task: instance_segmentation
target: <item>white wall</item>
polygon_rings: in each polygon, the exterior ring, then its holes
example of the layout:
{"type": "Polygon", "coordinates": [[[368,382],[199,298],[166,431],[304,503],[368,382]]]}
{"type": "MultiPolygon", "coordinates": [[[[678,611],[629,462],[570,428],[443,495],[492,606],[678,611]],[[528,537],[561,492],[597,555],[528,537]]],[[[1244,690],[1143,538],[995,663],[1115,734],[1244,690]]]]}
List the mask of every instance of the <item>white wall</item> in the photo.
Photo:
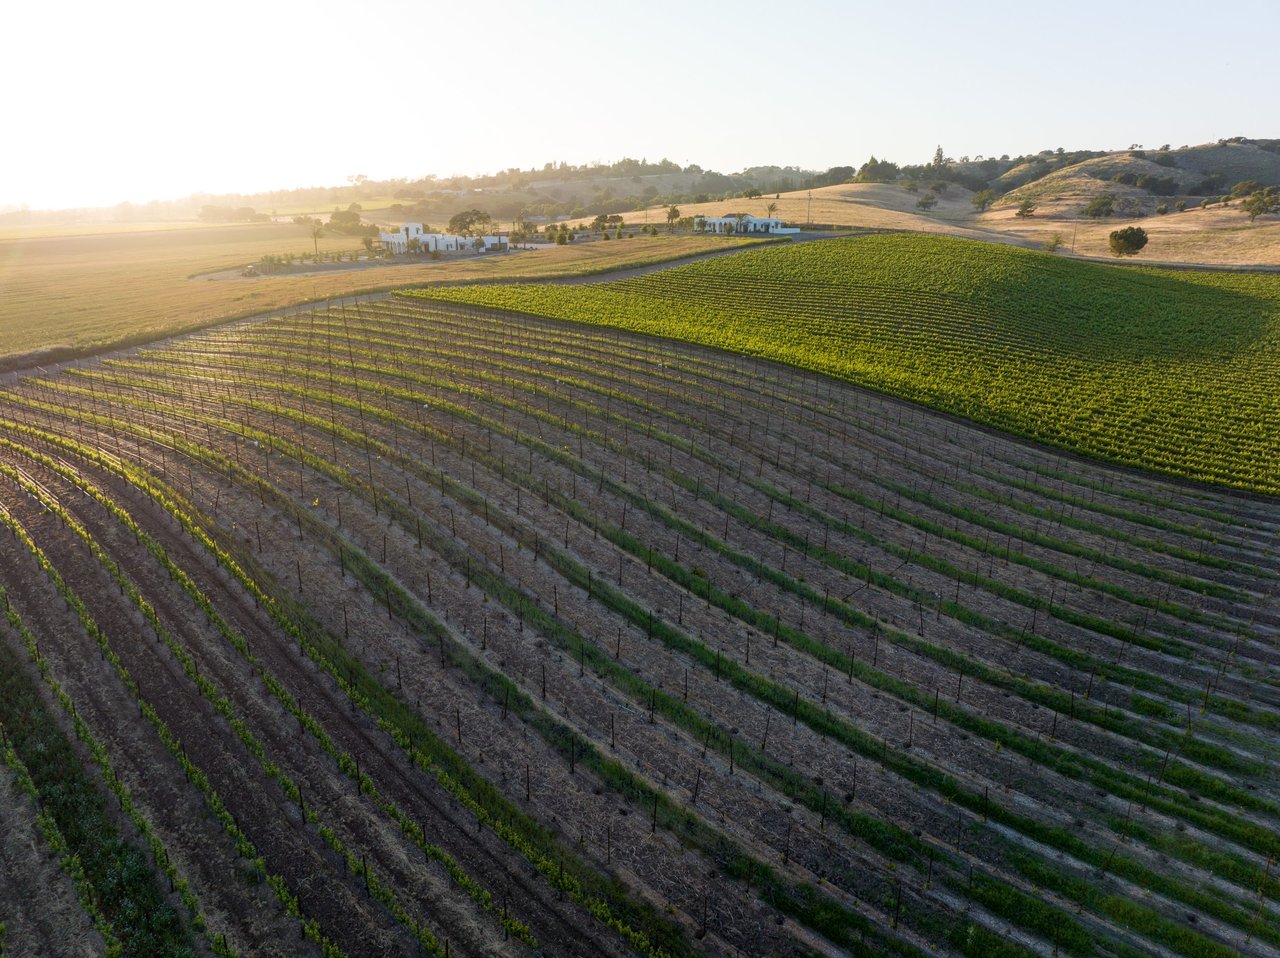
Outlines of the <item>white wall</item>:
{"type": "MultiPolygon", "coordinates": [[[[777,217],[760,217],[748,216],[742,222],[742,233],[770,233],[782,231],[781,219],[777,217]]],[[[730,233],[739,231],[736,217],[706,217],[704,229],[709,232],[722,233],[730,233]]]]}
{"type": "Polygon", "coordinates": [[[417,239],[423,252],[453,252],[472,249],[472,238],[455,235],[430,232],[424,232],[421,224],[402,224],[399,230],[391,232],[381,232],[380,237],[385,247],[395,253],[407,252],[410,239],[417,239]]]}

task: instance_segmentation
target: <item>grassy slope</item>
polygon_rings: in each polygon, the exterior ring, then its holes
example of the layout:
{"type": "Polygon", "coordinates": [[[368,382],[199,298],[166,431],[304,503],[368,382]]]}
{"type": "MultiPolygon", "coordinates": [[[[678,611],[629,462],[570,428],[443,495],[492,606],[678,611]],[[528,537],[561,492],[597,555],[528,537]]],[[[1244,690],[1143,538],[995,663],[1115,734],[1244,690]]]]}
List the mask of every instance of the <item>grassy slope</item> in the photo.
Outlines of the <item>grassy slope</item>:
{"type": "MultiPolygon", "coordinates": [[[[218,227],[174,228],[67,236],[30,235],[0,240],[0,365],[12,367],[18,355],[56,352],[80,354],[130,342],[147,341],[228,318],[250,315],[310,299],[410,284],[490,278],[570,275],[673,258],[725,246],[732,239],[667,236],[556,247],[518,254],[254,279],[188,278],[192,273],[241,266],[268,254],[303,253],[312,245],[309,237],[293,225],[261,224],[218,227]]],[[[361,247],[353,237],[321,237],[320,249],[351,251],[361,247]]]]}
{"type": "MultiPolygon", "coordinates": [[[[860,183],[849,183],[806,191],[772,194],[750,199],[735,199],[679,204],[682,216],[722,216],[742,212],[761,217],[768,215],[768,204],[777,204],[776,215],[788,223],[802,225],[808,222],[831,225],[865,228],[965,232],[974,211],[969,199],[972,194],[960,186],[952,185],[939,199],[938,206],[926,216],[915,205],[925,190],[913,194],[900,185],[860,183]]],[[[653,207],[648,212],[648,223],[665,223],[664,207],[653,207]]],[[[628,222],[644,223],[645,212],[626,213],[628,222]]],[[[585,225],[591,221],[589,217],[575,222],[585,225]]],[[[972,234],[977,239],[981,234],[975,230],[972,234]]]]}
{"type": "Polygon", "coordinates": [[[1191,478],[1280,494],[1280,299],[1280,277],[1113,268],[1014,249],[940,237],[896,235],[867,237],[751,252],[625,281],[583,288],[535,286],[424,291],[422,295],[482,303],[685,339],[806,366],[1084,453],[1191,478]]]}
{"type": "MultiPolygon", "coordinates": [[[[836,224],[850,227],[930,232],[1038,248],[1056,232],[1064,243],[1063,254],[1076,239],[1076,254],[1109,257],[1108,234],[1121,226],[1140,225],[1149,233],[1150,242],[1141,259],[1165,262],[1221,265],[1280,266],[1280,217],[1266,216],[1253,223],[1235,206],[1199,210],[1197,197],[1188,211],[1138,219],[1115,217],[1096,220],[1079,217],[1079,211],[1093,194],[1107,189],[1119,198],[1128,195],[1152,198],[1135,188],[1089,178],[1076,171],[1065,177],[1054,173],[1057,190],[1047,197],[1035,195],[1042,207],[1030,218],[1015,217],[1017,203],[1010,199],[979,215],[970,202],[972,192],[952,184],[928,214],[915,207],[921,193],[911,193],[899,184],[846,184],[812,190],[812,203],[808,191],[785,193],[748,200],[738,199],[679,205],[682,215],[716,216],[742,212],[764,217],[769,203],[777,203],[777,214],[790,223],[836,224]]],[[[662,211],[656,208],[649,212],[650,222],[663,220],[662,211]]],[[[627,218],[641,221],[644,213],[631,213],[627,218]]]]}
{"type": "Polygon", "coordinates": [[[1067,255],[1073,244],[1077,255],[1110,258],[1109,235],[1111,231],[1128,226],[1139,226],[1148,233],[1149,243],[1139,257],[1139,261],[1223,266],[1280,267],[1280,217],[1263,217],[1252,223],[1236,206],[1203,208],[1195,206],[1185,211],[1137,218],[1108,218],[1093,220],[1076,215],[1087,199],[1073,203],[1060,201],[1061,215],[1037,215],[1024,219],[1017,218],[1013,206],[990,210],[977,220],[995,235],[1001,235],[1009,242],[1021,242],[1039,247],[1056,233],[1063,245],[1061,255],[1067,255]]]}

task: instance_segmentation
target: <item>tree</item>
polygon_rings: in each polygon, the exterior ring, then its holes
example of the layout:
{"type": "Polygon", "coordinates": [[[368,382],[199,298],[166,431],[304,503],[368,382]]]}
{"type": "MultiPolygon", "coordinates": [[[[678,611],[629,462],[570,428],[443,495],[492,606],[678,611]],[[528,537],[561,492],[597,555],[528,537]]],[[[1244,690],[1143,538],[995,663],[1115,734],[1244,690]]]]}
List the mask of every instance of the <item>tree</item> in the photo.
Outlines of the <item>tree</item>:
{"type": "Polygon", "coordinates": [[[1272,187],[1253,192],[1241,202],[1240,209],[1248,215],[1252,224],[1259,215],[1275,213],[1280,211],[1280,188],[1272,187]]]}
{"type": "Polygon", "coordinates": [[[447,228],[450,233],[463,236],[482,236],[492,228],[492,218],[489,214],[478,209],[472,209],[455,214],[449,221],[447,228]]]}
{"type": "Polygon", "coordinates": [[[856,175],[856,181],[861,182],[892,182],[898,177],[900,170],[898,165],[888,160],[881,161],[872,155],[869,160],[860,167],[856,175]]]}
{"type": "Polygon", "coordinates": [[[324,224],[317,218],[307,217],[306,222],[309,234],[313,240],[314,255],[318,258],[318,238],[324,233],[324,224]]]}
{"type": "Polygon", "coordinates": [[[1054,253],[1062,246],[1064,241],[1061,233],[1055,232],[1043,242],[1043,249],[1049,253],[1054,253]]]}
{"type": "Polygon", "coordinates": [[[525,218],[527,214],[522,211],[519,218],[514,225],[512,234],[510,238],[511,242],[521,244],[527,242],[537,231],[536,225],[525,218]]]}
{"type": "Polygon", "coordinates": [[[358,235],[370,232],[367,225],[362,222],[358,204],[350,204],[357,209],[349,209],[345,211],[335,209],[331,215],[326,225],[327,229],[331,232],[349,235],[358,235]]]}
{"type": "Polygon", "coordinates": [[[665,211],[668,228],[668,233],[672,232],[674,222],[680,218],[680,211],[676,205],[672,204],[665,211]]]}
{"type": "Polygon", "coordinates": [[[1136,255],[1148,242],[1147,232],[1139,227],[1127,227],[1123,229],[1111,232],[1109,238],[1109,245],[1112,252],[1116,257],[1136,255]]]}
{"type": "Polygon", "coordinates": [[[983,212],[997,197],[996,192],[992,189],[988,188],[977,192],[971,197],[971,201],[974,206],[979,212],[983,212]]]}
{"type": "Polygon", "coordinates": [[[945,166],[946,161],[942,147],[938,145],[935,151],[934,157],[931,165],[936,169],[940,169],[945,166]]]}
{"type": "Polygon", "coordinates": [[[931,209],[937,205],[937,197],[931,192],[927,192],[918,199],[916,204],[919,209],[927,211],[931,209]]]}
{"type": "Polygon", "coordinates": [[[770,202],[766,208],[767,216],[770,218],[774,217],[778,209],[778,202],[770,202]]]}
{"type": "Polygon", "coordinates": [[[1024,198],[1021,202],[1018,209],[1015,214],[1018,218],[1027,218],[1033,215],[1039,206],[1030,198],[1024,198]]]}
{"type": "Polygon", "coordinates": [[[366,250],[367,253],[372,253],[373,249],[373,239],[369,236],[362,237],[362,244],[366,250]]]}
{"type": "Polygon", "coordinates": [[[1082,215],[1095,219],[1114,215],[1114,195],[1108,192],[1104,192],[1092,198],[1086,206],[1081,211],[1082,215]]]}

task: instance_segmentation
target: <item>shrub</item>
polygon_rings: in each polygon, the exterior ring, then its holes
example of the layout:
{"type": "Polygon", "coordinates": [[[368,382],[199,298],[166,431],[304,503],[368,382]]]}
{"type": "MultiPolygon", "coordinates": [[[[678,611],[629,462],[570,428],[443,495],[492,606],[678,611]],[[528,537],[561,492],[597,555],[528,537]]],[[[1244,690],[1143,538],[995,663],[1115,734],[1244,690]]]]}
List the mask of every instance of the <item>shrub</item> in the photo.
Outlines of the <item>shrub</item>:
{"type": "Polygon", "coordinates": [[[1109,245],[1112,252],[1116,257],[1136,255],[1148,242],[1146,231],[1139,227],[1127,227],[1110,233],[1109,239],[1109,245]]]}
{"type": "Polygon", "coordinates": [[[1275,213],[1280,210],[1280,188],[1272,187],[1273,188],[1260,189],[1252,193],[1241,202],[1240,209],[1247,214],[1252,222],[1260,215],[1275,213]]]}
{"type": "Polygon", "coordinates": [[[1108,192],[1104,192],[1092,198],[1089,202],[1081,211],[1082,215],[1092,218],[1098,218],[1114,215],[1114,195],[1108,192]]]}
{"type": "Polygon", "coordinates": [[[971,202],[978,211],[982,212],[996,200],[997,194],[993,189],[987,188],[974,193],[971,198],[971,202]]]}

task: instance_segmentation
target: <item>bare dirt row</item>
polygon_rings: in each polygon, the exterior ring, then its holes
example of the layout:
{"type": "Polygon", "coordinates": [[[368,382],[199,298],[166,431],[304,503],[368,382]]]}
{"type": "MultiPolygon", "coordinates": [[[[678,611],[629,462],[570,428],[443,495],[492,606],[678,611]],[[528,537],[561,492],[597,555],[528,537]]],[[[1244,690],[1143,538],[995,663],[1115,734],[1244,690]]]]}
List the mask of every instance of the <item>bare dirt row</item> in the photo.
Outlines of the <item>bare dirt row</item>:
{"type": "MultiPolygon", "coordinates": [[[[12,394],[22,423],[66,439],[29,440],[105,489],[192,578],[249,651],[235,649],[135,535],[63,475],[25,463],[148,599],[181,655],[155,639],[99,561],[30,496],[11,507],[111,635],[139,634],[117,653],[302,907],[347,954],[413,952],[414,925],[373,899],[359,876],[367,868],[416,921],[463,953],[524,954],[497,918],[511,913],[554,953],[625,953],[627,941],[562,889],[563,867],[598,889],[651,949],[796,955],[837,946],[933,953],[1280,953],[1280,913],[1269,839],[1280,816],[1272,762],[1275,648],[1276,511],[1266,501],[1184,487],[1082,463],[800,372],[605,331],[467,310],[434,310],[391,303],[277,319],[21,387],[12,394]],[[539,873],[495,823],[460,803],[450,784],[414,761],[415,735],[430,736],[543,834],[552,873],[539,873]],[[71,441],[145,469],[173,497],[162,508],[116,467],[93,467],[71,441]],[[469,897],[421,843],[442,849],[502,908],[469,897]],[[208,701],[211,687],[263,749],[264,761],[208,701]],[[323,742],[268,691],[276,680],[323,732],[323,742]],[[304,648],[293,627],[322,630],[328,660],[304,648]],[[227,570],[228,555],[262,588],[270,609],[227,570]],[[182,533],[188,519],[208,531],[214,546],[182,533]],[[323,835],[334,835],[361,866],[335,854],[323,835]],[[843,914],[844,930],[818,916],[823,907],[843,914]],[[314,820],[281,782],[297,783],[314,820]],[[370,705],[350,690],[377,687],[370,705]]],[[[197,863],[157,797],[146,798],[217,920],[244,946],[296,934],[247,921],[280,905],[221,887],[211,864],[197,863]]],[[[71,628],[56,661],[87,708],[109,710],[122,687],[94,679],[90,636],[71,628]]],[[[161,776],[194,810],[201,800],[152,741],[161,776]]],[[[19,599],[44,635],[55,626],[32,592],[19,599]]],[[[129,746],[99,718],[113,751],[129,746]]]]}

